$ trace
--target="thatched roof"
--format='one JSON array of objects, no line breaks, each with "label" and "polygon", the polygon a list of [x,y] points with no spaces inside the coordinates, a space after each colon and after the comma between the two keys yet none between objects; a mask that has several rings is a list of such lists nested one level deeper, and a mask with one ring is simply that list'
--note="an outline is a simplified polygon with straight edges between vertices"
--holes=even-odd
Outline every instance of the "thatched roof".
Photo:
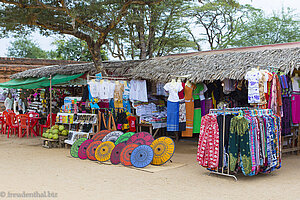
[{"label": "thatched roof", "polygon": [[[82,63],[78,64],[56,65],[42,67],[28,70],[18,73],[12,75],[11,78],[13,79],[24,78],[28,78],[32,77],[36,78],[43,77],[48,77],[51,75],[61,74],[64,75],[71,75],[89,72],[91,74],[95,74],[96,72],[94,65],[94,63]],[[109,74],[120,75],[124,76],[125,75],[130,73],[132,68],[136,67],[141,61],[142,60],[134,60],[132,61],[107,61],[103,62],[103,65]]]},{"label": "thatched roof", "polygon": [[220,79],[221,80],[227,78],[239,80],[243,79],[246,72],[251,68],[259,66],[262,68],[269,66],[273,66],[278,68],[283,72],[287,74],[292,72],[296,69],[300,69],[300,47],[292,48],[278,48],[263,50],[252,49],[240,51],[234,51],[230,52],[222,51],[215,53],[212,51],[209,53],[204,53],[194,54],[196,53],[154,58],[141,63],[131,72],[132,78],[139,79],[146,79],[165,82],[177,76],[184,76],[188,75],[189,79],[194,82],[200,82],[206,80],[211,81]]}]

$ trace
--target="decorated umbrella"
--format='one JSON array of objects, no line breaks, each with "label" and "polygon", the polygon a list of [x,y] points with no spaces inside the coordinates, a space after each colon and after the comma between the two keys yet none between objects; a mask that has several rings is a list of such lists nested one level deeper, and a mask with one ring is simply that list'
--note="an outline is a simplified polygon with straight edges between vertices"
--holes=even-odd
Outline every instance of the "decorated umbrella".
[{"label": "decorated umbrella", "polygon": [[167,137],[160,137],[153,141],[151,145],[150,145],[153,150],[154,154],[151,164],[156,165],[162,165],[164,164],[171,159],[175,151],[175,144],[173,140],[171,138]]},{"label": "decorated umbrella", "polygon": [[133,135],[127,140],[127,144],[134,143],[142,145],[151,145],[151,144],[154,140],[153,136],[150,134],[146,132],[140,132],[138,133],[137,133]]},{"label": "decorated umbrella", "polygon": [[123,134],[116,140],[115,145],[116,145],[120,143],[125,142],[133,135],[136,133],[133,132],[128,132]]},{"label": "decorated umbrella", "polygon": [[89,140],[84,141],[79,148],[78,153],[79,158],[82,159],[87,159],[87,150],[88,146],[94,141],[91,139],[87,139]]},{"label": "decorated umbrella", "polygon": [[127,145],[125,144],[127,143],[123,142],[115,146],[116,147],[112,150],[111,157],[110,159],[112,164],[116,165],[120,163],[120,156],[122,149]]},{"label": "decorated umbrella", "polygon": [[72,157],[77,158],[78,158],[78,152],[79,148],[83,142],[87,140],[87,138],[81,138],[77,140],[76,140],[73,144],[70,150],[70,153]]},{"label": "decorated umbrella", "polygon": [[97,160],[95,157],[95,152],[97,148],[102,142],[103,141],[95,141],[91,143],[88,147],[86,151],[88,159],[95,161]]},{"label": "decorated umbrella", "polygon": [[93,136],[92,139],[95,141],[101,141],[107,134],[111,132],[112,131],[107,130],[104,130],[100,131]]},{"label": "decorated umbrella", "polygon": [[153,151],[151,147],[147,145],[141,145],[137,147],[132,151],[132,153],[130,159],[133,166],[139,168],[143,168],[149,165],[153,159],[154,154]]},{"label": "decorated umbrella", "polygon": [[118,138],[125,133],[121,132],[122,131],[114,131],[112,132],[111,132],[105,136],[102,140],[103,142],[110,141],[114,143],[115,143]]},{"label": "decorated umbrella", "polygon": [[107,142],[102,142],[97,148],[95,152],[95,157],[98,161],[103,162],[108,161],[110,159],[111,153],[115,146],[113,142],[109,141],[105,141]]},{"label": "decorated umbrella", "polygon": [[131,166],[132,164],[130,158],[132,152],[135,148],[139,146],[138,144],[132,143],[131,144],[127,144],[122,150],[120,156],[120,162],[125,166]]}]

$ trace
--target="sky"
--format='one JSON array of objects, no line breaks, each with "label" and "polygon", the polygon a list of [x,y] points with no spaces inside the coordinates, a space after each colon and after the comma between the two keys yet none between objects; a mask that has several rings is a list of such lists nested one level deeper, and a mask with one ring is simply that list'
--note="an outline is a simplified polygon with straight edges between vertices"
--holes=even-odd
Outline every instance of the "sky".
[{"label": "sky", "polygon": [[[264,10],[266,14],[272,14],[273,11],[280,11],[282,7],[289,7],[296,10],[297,13],[300,13],[300,0],[240,0],[238,1],[242,4],[250,4],[255,7]],[[33,33],[31,37],[36,43],[38,43],[41,48],[45,50],[51,50],[55,47],[54,46],[50,44],[55,40],[56,36],[52,36],[48,37],[42,36],[41,35],[37,33]],[[14,40],[13,38],[3,38],[5,39],[0,39],[0,57],[5,57],[7,52],[7,48],[8,48],[10,42]]]}]

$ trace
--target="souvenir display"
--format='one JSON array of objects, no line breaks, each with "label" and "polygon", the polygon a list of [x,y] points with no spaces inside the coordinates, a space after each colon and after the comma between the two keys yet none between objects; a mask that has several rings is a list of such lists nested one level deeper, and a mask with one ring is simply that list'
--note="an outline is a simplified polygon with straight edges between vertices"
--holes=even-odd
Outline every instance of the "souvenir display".
[{"label": "souvenir display", "polygon": [[115,145],[119,145],[118,144],[123,142],[127,142],[129,138],[135,134],[134,132],[128,132],[123,134],[116,140]]},{"label": "souvenir display", "polygon": [[152,144],[150,145],[153,150],[154,154],[151,164],[156,165],[162,165],[164,164],[171,159],[175,151],[175,144],[173,140],[171,138],[167,137],[160,137],[152,142]]},{"label": "souvenir display", "polygon": [[112,151],[111,156],[111,158],[110,159],[112,164],[116,165],[120,163],[120,155],[122,150],[126,145],[126,143],[124,142],[120,142],[122,143],[118,143]]},{"label": "souvenir display", "polygon": [[154,140],[153,136],[150,134],[146,132],[140,132],[138,133],[137,133],[133,135],[128,139],[126,143],[128,144],[133,143],[141,145],[150,145]]},{"label": "souvenir display", "polygon": [[87,155],[87,158],[91,160],[95,161],[97,160],[95,156],[95,152],[97,148],[102,142],[103,141],[95,141],[91,143],[88,147],[86,151]]},{"label": "souvenir display", "polygon": [[130,158],[132,152],[135,148],[139,146],[138,144],[130,143],[132,144],[128,144],[124,147],[123,148],[120,155],[120,162],[123,164],[121,165],[127,166],[131,166],[132,164]]},{"label": "souvenir display", "polygon": [[70,153],[72,157],[77,158],[78,158],[78,151],[82,143],[88,139],[85,138],[81,138],[79,139],[76,141],[75,141],[70,150]]},{"label": "souvenir display", "polygon": [[143,168],[147,166],[152,162],[154,154],[152,149],[150,146],[146,145],[141,145],[137,147],[132,151],[130,158],[130,160],[133,166],[139,168]]},{"label": "souvenir display", "polygon": [[107,142],[102,142],[97,148],[95,152],[95,157],[98,161],[103,162],[108,161],[110,159],[111,153],[115,146],[113,142],[109,141],[105,141]]},{"label": "souvenir display", "polygon": [[78,155],[80,159],[87,159],[87,150],[88,146],[94,141],[91,139],[89,139],[85,141],[80,145],[78,152]]}]

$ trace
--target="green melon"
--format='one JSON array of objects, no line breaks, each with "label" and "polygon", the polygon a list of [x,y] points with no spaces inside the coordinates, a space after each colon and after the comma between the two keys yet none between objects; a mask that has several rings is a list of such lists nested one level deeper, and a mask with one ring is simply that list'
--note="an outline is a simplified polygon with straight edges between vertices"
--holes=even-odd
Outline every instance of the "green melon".
[{"label": "green melon", "polygon": [[48,138],[48,134],[49,135],[47,132],[43,134],[43,137]]},{"label": "green melon", "polygon": [[48,134],[48,139],[52,139],[53,137],[52,133]]},{"label": "green melon", "polygon": [[53,137],[53,139],[58,139],[58,134],[54,134]]},{"label": "green melon", "polygon": [[68,134],[67,130],[63,130],[61,134],[65,136],[69,135]]},{"label": "green melon", "polygon": [[51,132],[54,134],[58,134],[59,132],[59,130],[57,129],[55,129]]},{"label": "green melon", "polygon": [[60,130],[58,131],[63,131],[64,130],[64,126],[62,125],[60,125],[58,129]]}]

